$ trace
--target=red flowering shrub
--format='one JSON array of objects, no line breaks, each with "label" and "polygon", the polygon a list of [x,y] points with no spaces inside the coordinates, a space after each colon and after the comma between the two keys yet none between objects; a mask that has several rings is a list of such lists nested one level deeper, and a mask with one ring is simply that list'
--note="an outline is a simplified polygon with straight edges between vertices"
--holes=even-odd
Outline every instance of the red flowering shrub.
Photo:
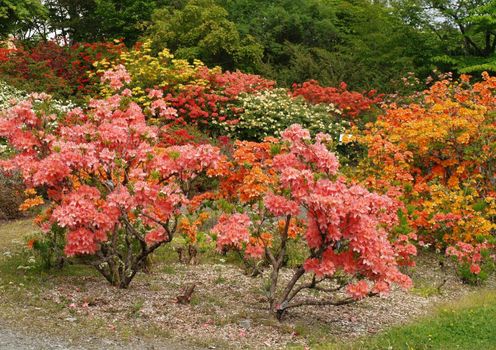
[{"label": "red flowering shrub", "polygon": [[121,43],[106,42],[96,43],[79,43],[69,46],[60,46],[57,42],[49,41],[36,43],[33,47],[18,42],[15,49],[0,49],[0,80],[4,80],[11,85],[26,91],[33,91],[49,93],[61,98],[78,97],[94,92],[94,88],[87,72],[93,69],[93,62],[104,59],[111,60],[118,56],[126,47]]},{"label": "red flowering shrub", "polygon": [[211,124],[213,120],[223,123],[228,122],[229,114],[227,110],[228,104],[236,100],[240,93],[248,93],[272,88],[276,83],[264,79],[259,76],[237,72],[222,72],[212,71],[205,68],[198,71],[198,78],[208,82],[206,85],[188,85],[176,95],[166,91],[167,94],[165,100],[178,110],[178,117],[175,122],[183,125],[190,124],[195,124],[215,132],[215,126]]},{"label": "red flowering shrub", "polygon": [[16,49],[1,47],[0,47],[0,62],[4,62],[9,60],[9,58],[10,54]]},{"label": "red flowering shrub", "polygon": [[318,104],[323,103],[336,105],[339,109],[343,111],[343,115],[351,119],[353,119],[371,110],[376,105],[382,101],[382,96],[377,94],[376,90],[372,90],[364,94],[347,90],[347,86],[345,83],[341,83],[339,88],[333,87],[321,87],[318,82],[313,79],[302,84],[294,84],[292,91],[293,96],[302,96],[307,101],[314,104]]},{"label": "red flowering shrub", "polygon": [[76,109],[58,115],[46,112],[43,101],[32,98],[21,102],[4,112],[4,118],[0,119],[0,137],[5,137],[17,154],[7,160],[0,161],[0,166],[6,171],[19,171],[29,188],[42,188],[48,195],[51,206],[37,221],[46,233],[61,232],[65,238],[65,254],[69,256],[85,254],[91,256],[90,261],[103,276],[114,285],[125,289],[143,265],[147,257],[161,245],[171,241],[176,230],[178,219],[184,213],[184,209],[198,192],[192,191],[194,181],[201,175],[214,176],[222,158],[218,149],[210,145],[190,145],[170,146],[163,141],[164,128],[147,125],[141,108],[127,96],[115,95],[106,99],[92,100],[86,110]]},{"label": "red flowering shrub", "polygon": [[[386,196],[375,194],[358,185],[349,185],[338,174],[339,163],[335,155],[327,149],[326,144],[330,139],[330,135],[320,134],[312,141],[309,131],[294,125],[282,133],[282,139],[269,139],[262,143],[250,142],[236,142],[231,171],[221,184],[222,197],[234,204],[231,215],[224,214],[212,231],[216,239],[219,250],[233,249],[243,251],[247,258],[267,260],[271,266],[271,284],[268,292],[271,309],[280,319],[288,309],[304,305],[336,305],[348,303],[366,296],[387,293],[394,282],[405,288],[411,287],[411,280],[398,270],[398,264],[410,262],[409,258],[416,253],[415,247],[408,242],[410,237],[402,235],[391,240],[388,233],[397,223],[398,202]],[[295,270],[291,279],[281,289],[280,272],[289,253],[288,246],[297,241],[304,242],[306,254],[305,259]],[[304,289],[314,289],[323,298],[307,299],[299,295]],[[346,295],[339,296],[342,290]]]}]

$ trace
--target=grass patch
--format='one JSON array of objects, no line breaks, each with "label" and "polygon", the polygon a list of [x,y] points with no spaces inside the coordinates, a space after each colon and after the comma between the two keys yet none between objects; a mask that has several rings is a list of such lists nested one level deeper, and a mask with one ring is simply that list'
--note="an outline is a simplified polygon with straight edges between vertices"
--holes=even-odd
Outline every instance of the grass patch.
[{"label": "grass patch", "polygon": [[0,252],[5,252],[5,251],[19,246],[23,244],[26,236],[32,235],[39,230],[36,225],[32,221],[32,219],[23,219],[21,220],[11,221],[0,224]]},{"label": "grass patch", "polygon": [[441,294],[441,288],[438,286],[434,285],[431,283],[424,281],[416,281],[414,282],[414,286],[411,290],[411,293],[421,296],[425,298]]},{"label": "grass patch", "polygon": [[[326,349],[335,349],[336,339],[330,335],[330,331],[328,327],[323,325],[316,324],[312,322],[304,323],[305,322],[300,322],[295,324],[294,331],[300,336],[304,337],[312,349],[318,349],[323,345],[321,344],[326,344]],[[300,345],[290,345],[288,349],[301,350],[306,349]]]},{"label": "grass patch", "polygon": [[496,334],[494,330],[496,326],[496,291],[484,291],[469,295],[453,305],[445,305],[439,308],[434,315],[424,318],[412,324],[394,328],[373,338],[359,341],[353,346],[345,348],[350,349],[365,349],[369,350],[390,349],[420,350],[435,349],[443,350],[460,349],[496,349]]}]

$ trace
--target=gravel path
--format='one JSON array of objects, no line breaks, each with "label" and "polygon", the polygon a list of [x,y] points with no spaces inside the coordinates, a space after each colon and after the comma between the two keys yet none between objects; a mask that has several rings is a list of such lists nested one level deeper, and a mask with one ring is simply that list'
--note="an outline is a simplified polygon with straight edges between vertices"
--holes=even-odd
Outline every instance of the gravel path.
[{"label": "gravel path", "polygon": [[130,344],[124,344],[110,340],[88,337],[86,341],[82,344],[79,339],[77,345],[71,341],[51,336],[47,337],[38,335],[33,335],[20,331],[15,331],[0,322],[0,350],[89,350],[94,350],[101,349],[110,350],[125,349],[156,350],[160,349],[167,350],[179,350],[186,349],[175,345],[168,345],[160,344],[159,346],[150,344],[146,344],[140,341],[136,341]]},{"label": "gravel path", "polygon": [[24,349],[29,350],[34,349],[38,350],[39,349],[81,349],[78,347],[74,347],[66,343],[61,342],[59,339],[50,339],[39,337],[29,336],[20,332],[13,331],[5,326],[0,324],[0,349],[4,350]]}]

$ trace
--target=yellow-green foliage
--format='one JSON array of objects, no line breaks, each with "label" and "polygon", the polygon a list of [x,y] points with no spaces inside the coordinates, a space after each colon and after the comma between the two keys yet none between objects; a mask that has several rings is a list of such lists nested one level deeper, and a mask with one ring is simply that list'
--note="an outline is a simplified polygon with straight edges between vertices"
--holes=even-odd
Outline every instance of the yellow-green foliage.
[{"label": "yellow-green foliage", "polygon": [[[162,50],[158,55],[152,55],[151,41],[146,41],[145,43],[127,52],[123,52],[117,60],[113,62],[105,60],[93,63],[97,69],[95,74],[101,74],[105,71],[116,67],[119,65],[124,65],[131,76],[131,82],[129,86],[133,93],[133,100],[141,105],[146,107],[150,104],[150,100],[147,96],[147,89],[156,87],[172,93],[176,93],[183,90],[188,86],[206,86],[210,83],[201,77],[201,73],[210,74],[220,73],[221,69],[218,67],[211,69],[207,67],[199,60],[194,60],[192,64],[183,59],[175,59],[173,54],[167,49]],[[100,92],[104,96],[109,96],[113,94],[112,90],[105,84],[101,84]]]}]

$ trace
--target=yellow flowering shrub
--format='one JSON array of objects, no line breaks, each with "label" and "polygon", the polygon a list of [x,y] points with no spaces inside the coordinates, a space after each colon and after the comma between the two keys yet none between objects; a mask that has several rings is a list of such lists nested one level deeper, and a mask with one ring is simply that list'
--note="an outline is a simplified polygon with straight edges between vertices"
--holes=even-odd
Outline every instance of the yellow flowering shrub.
[{"label": "yellow flowering shrub", "polygon": [[[136,102],[145,107],[150,105],[151,100],[148,96],[147,90],[151,88],[163,89],[169,92],[173,92],[177,93],[184,90],[190,85],[197,86],[208,86],[208,81],[200,77],[199,71],[209,69],[200,61],[195,59],[192,65],[187,60],[181,59],[175,59],[173,54],[167,49],[162,50],[158,55],[152,55],[151,41],[147,41],[132,50],[126,51],[121,53],[118,59],[112,62],[105,60],[95,62],[94,65],[97,69],[95,74],[102,74],[106,71],[120,65],[124,65],[132,78],[129,88],[133,93],[133,98]],[[100,92],[104,96],[111,96],[114,92],[107,84],[101,84]],[[220,72],[220,68],[213,68],[212,73]]]}]

